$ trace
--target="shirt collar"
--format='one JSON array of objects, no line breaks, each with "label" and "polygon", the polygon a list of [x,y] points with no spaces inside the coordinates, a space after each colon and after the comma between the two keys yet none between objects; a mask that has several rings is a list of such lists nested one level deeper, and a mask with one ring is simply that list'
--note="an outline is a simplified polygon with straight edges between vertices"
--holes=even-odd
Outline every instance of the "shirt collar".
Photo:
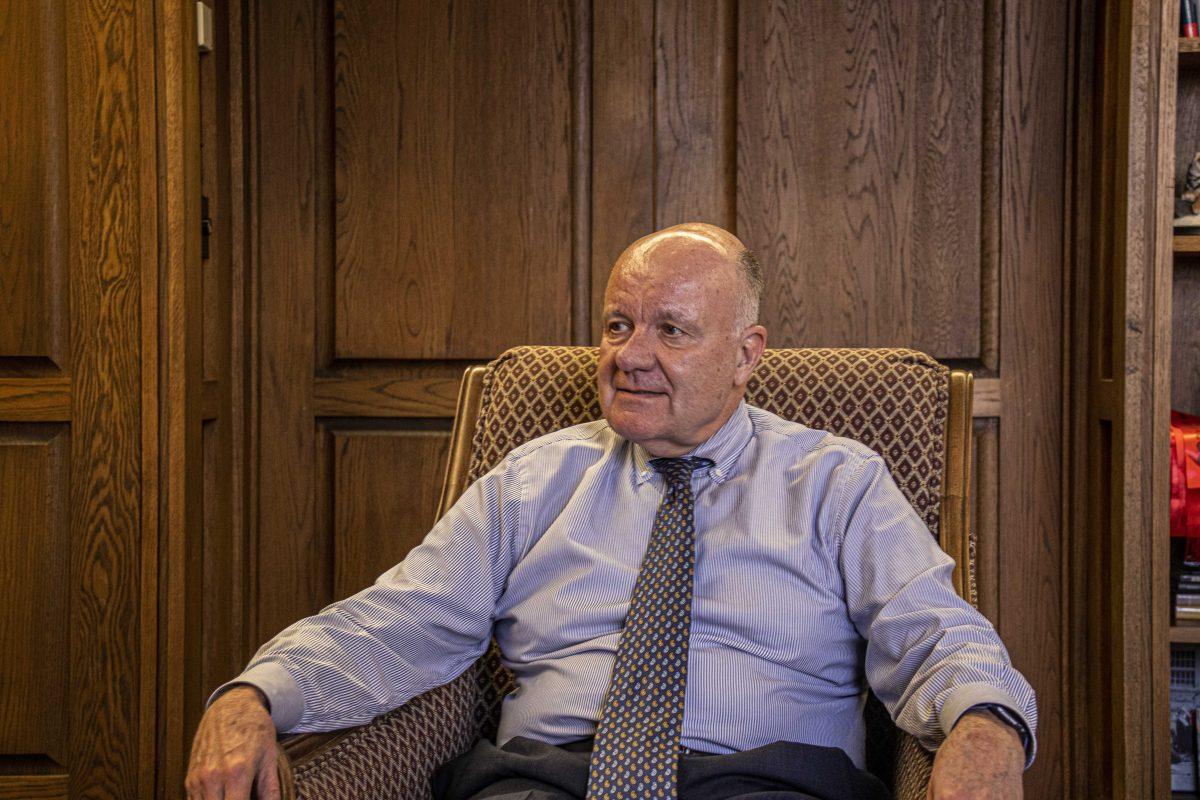
[{"label": "shirt collar", "polygon": [[[753,437],[754,427],[747,405],[743,399],[722,427],[711,437],[686,455],[710,459],[715,463],[706,472],[716,485],[723,483],[735,474],[739,458]],[[650,464],[651,457],[642,445],[634,443],[632,447],[635,472],[635,482],[639,485],[650,479],[656,472]]]}]

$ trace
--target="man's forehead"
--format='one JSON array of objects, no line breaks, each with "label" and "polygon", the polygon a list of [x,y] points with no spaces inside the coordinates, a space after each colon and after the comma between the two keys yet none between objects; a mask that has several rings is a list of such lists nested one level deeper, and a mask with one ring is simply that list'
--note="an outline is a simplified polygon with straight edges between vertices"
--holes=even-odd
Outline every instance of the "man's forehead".
[{"label": "man's forehead", "polygon": [[714,257],[722,259],[734,258],[742,248],[734,236],[723,230],[706,227],[678,226],[653,233],[638,240],[628,249],[621,260],[627,260],[646,263],[675,255],[686,254],[697,258]]}]

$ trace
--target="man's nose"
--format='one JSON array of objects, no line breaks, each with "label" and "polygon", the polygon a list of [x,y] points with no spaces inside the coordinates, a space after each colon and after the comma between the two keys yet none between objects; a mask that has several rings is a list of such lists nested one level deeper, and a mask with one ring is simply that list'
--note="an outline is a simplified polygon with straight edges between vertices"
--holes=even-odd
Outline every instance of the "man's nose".
[{"label": "man's nose", "polygon": [[615,350],[615,363],[619,370],[626,372],[651,369],[654,363],[654,338],[651,331],[644,329],[635,329],[627,339]]}]

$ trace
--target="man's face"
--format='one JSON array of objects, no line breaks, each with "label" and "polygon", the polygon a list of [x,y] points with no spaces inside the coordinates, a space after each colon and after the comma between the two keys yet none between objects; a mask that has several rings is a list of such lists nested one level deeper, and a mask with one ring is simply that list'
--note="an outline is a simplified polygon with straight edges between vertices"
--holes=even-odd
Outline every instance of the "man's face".
[{"label": "man's face", "polygon": [[598,375],[599,400],[605,417],[618,434],[645,447],[655,457],[681,455],[708,439],[729,418],[743,395],[745,384],[762,350],[764,330],[753,325],[748,336],[736,327],[741,298],[741,277],[728,254],[693,237],[667,237],[643,247],[634,244],[617,262],[606,290]]}]

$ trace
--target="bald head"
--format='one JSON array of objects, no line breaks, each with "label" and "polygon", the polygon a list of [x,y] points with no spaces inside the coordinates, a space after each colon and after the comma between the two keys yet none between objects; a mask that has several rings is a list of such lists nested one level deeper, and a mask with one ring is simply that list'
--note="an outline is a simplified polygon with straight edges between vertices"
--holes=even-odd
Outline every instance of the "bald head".
[{"label": "bald head", "polygon": [[670,457],[684,454],[714,434],[738,407],[750,377],[765,348],[766,330],[755,322],[762,274],[746,266],[755,264],[735,235],[714,226],[694,223],[669,228],[638,240],[625,250],[614,267],[606,289],[597,377],[601,408],[611,428],[625,439],[643,445],[652,456]]},{"label": "bald head", "polygon": [[738,298],[738,311],[735,322],[739,330],[754,324],[758,318],[764,283],[762,268],[752,252],[735,235],[724,229],[707,223],[691,222],[669,227],[640,238],[628,247],[618,259],[613,271],[614,276],[620,270],[644,271],[656,269],[657,265],[682,259],[694,264],[696,269],[719,269],[724,266]]}]

